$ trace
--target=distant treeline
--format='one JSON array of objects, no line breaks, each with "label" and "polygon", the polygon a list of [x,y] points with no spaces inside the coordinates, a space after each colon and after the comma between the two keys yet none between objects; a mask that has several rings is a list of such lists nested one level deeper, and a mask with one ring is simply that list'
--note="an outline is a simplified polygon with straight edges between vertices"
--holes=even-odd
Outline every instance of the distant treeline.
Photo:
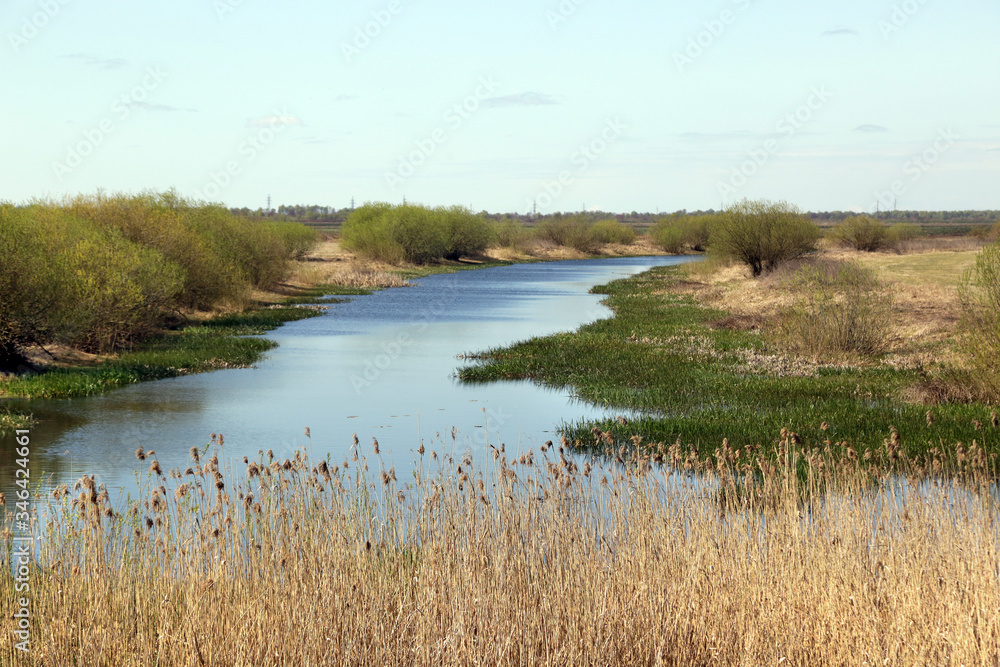
[{"label": "distant treeline", "polygon": [[[678,215],[698,216],[715,214],[721,212],[714,209],[691,211],[683,209],[675,212],[642,213],[634,211],[627,213],[617,213],[598,211],[547,214],[493,213],[482,211],[478,214],[489,220],[498,221],[510,220],[528,226],[534,226],[548,220],[558,219],[569,216],[590,221],[612,220],[641,228],[653,226],[666,217]],[[990,210],[964,210],[960,211],[882,211],[872,217],[888,222],[907,222],[922,226],[941,227],[956,225],[979,225],[992,224],[1000,219],[1000,211]],[[275,210],[240,208],[231,209],[233,214],[245,217],[280,219],[320,226],[324,223],[334,227],[344,224],[354,209],[350,208],[336,208],[317,205],[281,205]],[[822,226],[830,226],[859,215],[855,212],[843,211],[807,212],[805,216]]]},{"label": "distant treeline", "polygon": [[317,232],[297,223],[245,219],[221,206],[187,201],[171,193],[159,194],[82,196],[60,202],[36,202],[22,207],[0,202],[0,370],[18,367],[25,346],[58,343],[93,352],[108,352],[120,349],[160,328],[167,316],[180,310],[238,309],[248,304],[252,288],[268,288],[285,279],[291,260],[305,254],[317,241]]}]

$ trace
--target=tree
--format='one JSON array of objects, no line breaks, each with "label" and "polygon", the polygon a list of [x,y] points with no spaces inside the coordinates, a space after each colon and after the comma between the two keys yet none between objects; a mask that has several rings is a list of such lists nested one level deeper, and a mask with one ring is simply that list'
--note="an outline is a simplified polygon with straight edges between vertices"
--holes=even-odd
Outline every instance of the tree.
[{"label": "tree", "polygon": [[752,200],[744,199],[729,206],[716,220],[711,231],[710,246],[713,251],[746,264],[750,267],[754,277],[771,271],[782,262],[797,258],[815,250],[821,234],[819,227],[808,220],[800,210],[785,201]]}]

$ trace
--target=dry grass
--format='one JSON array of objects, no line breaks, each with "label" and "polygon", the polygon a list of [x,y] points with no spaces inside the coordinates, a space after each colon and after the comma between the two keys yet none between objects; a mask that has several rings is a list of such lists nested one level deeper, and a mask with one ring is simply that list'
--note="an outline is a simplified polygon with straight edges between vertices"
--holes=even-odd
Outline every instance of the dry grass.
[{"label": "dry grass", "polygon": [[[222,446],[196,455],[188,472],[162,475],[154,458],[142,501],[117,510],[89,477],[72,490],[60,489],[42,543],[41,569],[32,573],[33,663],[39,665],[379,665],[396,664],[709,665],[995,664],[1000,654],[1000,585],[997,578],[996,500],[986,483],[993,464],[978,447],[956,445],[924,462],[906,461],[893,432],[865,466],[852,449],[831,442],[820,450],[797,452],[797,435],[785,432],[770,452],[733,451],[725,444],[703,461],[680,446],[612,449],[607,465],[575,457],[556,444],[512,458],[501,447],[483,468],[423,450],[415,479],[405,484],[374,455],[373,485],[356,476],[366,460],[312,463],[302,454],[280,463],[263,454],[239,475],[218,468]],[[6,665],[17,659],[9,614],[0,635],[0,655]],[[1,599],[5,609],[13,607],[9,576]]]},{"label": "dry grass", "polygon": [[942,247],[934,251],[908,254],[868,253],[838,248],[826,248],[807,259],[786,263],[770,274],[758,279],[751,278],[745,267],[735,265],[687,266],[689,280],[682,290],[695,295],[701,303],[728,311],[739,321],[748,323],[747,329],[766,328],[795,306],[797,293],[788,287],[789,278],[803,263],[835,265],[848,260],[872,268],[894,294],[892,342],[887,361],[895,366],[922,367],[945,361],[951,363],[959,361],[954,346],[956,328],[961,316],[957,287],[965,270],[974,265],[976,250],[949,251],[943,248],[966,240],[937,239]]},{"label": "dry grass", "polygon": [[327,237],[303,259],[295,264],[289,283],[294,286],[307,287],[322,285],[370,289],[405,286],[409,283],[399,276],[397,267],[359,257],[355,254],[342,248],[339,239]]}]

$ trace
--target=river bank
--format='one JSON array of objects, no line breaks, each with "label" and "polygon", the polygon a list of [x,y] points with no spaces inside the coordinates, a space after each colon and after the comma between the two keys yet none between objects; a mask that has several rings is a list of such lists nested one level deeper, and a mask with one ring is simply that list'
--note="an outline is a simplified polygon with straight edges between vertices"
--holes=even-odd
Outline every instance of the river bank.
[{"label": "river bank", "polygon": [[[508,248],[496,248],[475,259],[424,265],[394,265],[368,260],[342,248],[337,238],[325,238],[300,260],[294,262],[286,280],[272,291],[255,290],[252,295],[253,307],[245,312],[185,312],[172,326],[131,349],[115,355],[95,355],[64,347],[30,348],[28,357],[35,370],[21,375],[0,376],[0,399],[46,399],[91,396],[134,383],[229,368],[245,368],[253,365],[276,344],[259,336],[288,322],[316,316],[340,297],[369,294],[374,290],[408,285],[410,280],[432,275],[518,263],[584,258],[584,253],[560,246],[535,245],[529,252],[518,252]],[[631,245],[604,246],[600,256],[613,257],[662,254],[643,236]],[[30,426],[31,415],[11,404],[0,413],[0,431]]]},{"label": "river bank", "polygon": [[821,264],[849,259],[881,267],[887,293],[894,293],[888,349],[877,355],[808,355],[790,350],[780,338],[782,315],[799,296],[790,270],[761,279],[751,279],[738,267],[699,266],[660,268],[594,289],[615,313],[614,319],[599,320],[572,333],[543,337],[469,356],[480,362],[460,369],[459,376],[468,383],[526,378],[547,385],[572,387],[582,399],[610,408],[640,412],[638,418],[569,425],[578,444],[603,450],[609,442],[622,443],[636,436],[649,444],[678,442],[703,454],[713,452],[725,439],[735,448],[766,448],[782,429],[795,433],[802,446],[873,449],[894,438],[911,457],[927,456],[944,442],[971,442],[995,452],[1000,431],[992,408],[980,404],[937,402],[924,389],[954,362],[955,327],[958,319],[957,284],[963,270],[974,261],[975,251],[883,256],[835,250],[821,253],[809,261]]}]

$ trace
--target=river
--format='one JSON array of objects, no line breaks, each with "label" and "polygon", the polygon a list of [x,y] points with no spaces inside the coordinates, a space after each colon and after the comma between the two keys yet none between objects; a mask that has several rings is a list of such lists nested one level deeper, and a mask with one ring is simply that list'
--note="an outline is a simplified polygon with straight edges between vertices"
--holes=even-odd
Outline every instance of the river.
[{"label": "river", "polygon": [[[190,447],[208,444],[212,433],[223,433],[229,458],[257,457],[258,451],[271,449],[280,460],[304,447],[314,459],[329,455],[335,463],[347,457],[355,432],[367,453],[377,437],[384,462],[403,471],[412,464],[419,444],[480,455],[491,444],[505,443],[509,451],[528,448],[557,437],[560,423],[605,416],[606,411],[575,399],[570,389],[542,387],[528,381],[465,385],[454,377],[455,370],[465,362],[458,355],[574,328],[612,314],[589,288],[654,267],[688,261],[680,257],[642,257],[521,264],[419,278],[413,287],[388,289],[332,305],[319,317],[286,324],[267,336],[280,344],[253,368],[226,370],[139,384],[90,398],[29,403],[40,422],[31,432],[32,481],[44,490],[91,473],[111,490],[130,491],[147,468],[133,456],[137,447],[154,450],[163,469],[188,467]],[[0,465],[0,490],[13,493],[14,456],[4,456]],[[4,436],[3,451],[12,451],[12,436]]]}]

